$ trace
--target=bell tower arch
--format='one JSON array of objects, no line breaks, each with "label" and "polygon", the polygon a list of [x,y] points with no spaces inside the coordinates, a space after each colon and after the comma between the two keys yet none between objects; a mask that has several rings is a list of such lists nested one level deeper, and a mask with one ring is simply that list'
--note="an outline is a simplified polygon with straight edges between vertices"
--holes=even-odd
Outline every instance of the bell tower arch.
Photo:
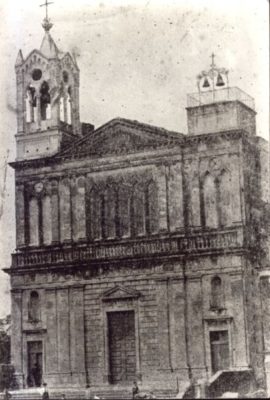
[{"label": "bell tower arch", "polygon": [[52,37],[50,31],[52,24],[46,15],[42,25],[45,32],[40,49],[34,49],[25,59],[20,49],[15,65],[17,92],[17,132],[16,136],[17,150],[17,160],[31,159],[49,156],[55,154],[64,146],[69,143],[77,137],[81,135],[81,127],[79,111],[79,76],[80,72],[75,59],[68,53],[63,53],[59,50]]}]

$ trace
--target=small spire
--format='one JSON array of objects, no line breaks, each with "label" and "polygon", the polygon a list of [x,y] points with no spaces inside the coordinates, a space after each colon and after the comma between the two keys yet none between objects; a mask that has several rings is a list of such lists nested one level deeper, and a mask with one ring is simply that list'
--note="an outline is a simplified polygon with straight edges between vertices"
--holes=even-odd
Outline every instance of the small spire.
[{"label": "small spire", "polygon": [[48,31],[46,31],[40,48],[40,51],[43,55],[49,59],[56,58],[58,57],[59,53],[59,51],[53,39]]},{"label": "small spire", "polygon": [[22,65],[24,61],[23,55],[21,50],[19,50],[16,60],[15,65],[15,67]]}]

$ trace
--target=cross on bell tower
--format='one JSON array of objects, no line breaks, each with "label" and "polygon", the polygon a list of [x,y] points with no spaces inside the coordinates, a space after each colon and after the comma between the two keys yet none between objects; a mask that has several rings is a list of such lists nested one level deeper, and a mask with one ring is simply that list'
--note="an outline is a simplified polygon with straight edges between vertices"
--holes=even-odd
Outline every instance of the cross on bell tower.
[{"label": "cross on bell tower", "polygon": [[212,68],[216,67],[215,66],[214,60],[215,56],[214,52],[213,54],[212,52],[211,57],[212,60],[211,67]]},{"label": "cross on bell tower", "polygon": [[48,17],[48,9],[49,5],[53,4],[53,2],[48,2],[48,0],[45,0],[45,3],[40,5],[40,7],[45,7],[45,17],[42,25],[45,31],[47,32],[51,29],[53,25]]}]

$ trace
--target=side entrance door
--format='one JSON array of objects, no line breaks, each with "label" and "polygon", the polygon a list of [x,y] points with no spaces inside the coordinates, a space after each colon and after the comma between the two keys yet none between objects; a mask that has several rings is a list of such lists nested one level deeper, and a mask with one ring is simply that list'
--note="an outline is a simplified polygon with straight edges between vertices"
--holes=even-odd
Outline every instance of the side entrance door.
[{"label": "side entrance door", "polygon": [[227,329],[222,331],[214,331],[210,332],[210,340],[211,354],[212,370],[213,374],[218,371],[223,370],[229,369],[230,365],[229,341]]},{"label": "side entrance door", "polygon": [[42,360],[43,356],[42,347],[42,341],[30,341],[32,342],[28,342],[28,371],[27,382],[29,387],[40,387],[42,383],[43,364]]},{"label": "side entrance door", "polygon": [[111,383],[118,383],[131,382],[135,379],[136,373],[136,356],[135,333],[135,320],[134,311],[126,311],[122,312],[108,312],[108,330],[109,338],[108,336],[109,348],[109,357],[110,377]]}]

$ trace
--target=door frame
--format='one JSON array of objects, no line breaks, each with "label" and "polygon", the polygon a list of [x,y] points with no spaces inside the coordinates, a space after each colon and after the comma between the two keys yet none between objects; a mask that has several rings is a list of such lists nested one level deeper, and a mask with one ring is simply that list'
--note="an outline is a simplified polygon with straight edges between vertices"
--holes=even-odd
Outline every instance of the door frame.
[{"label": "door frame", "polygon": [[104,364],[104,373],[103,377],[104,383],[111,384],[110,368],[109,339],[108,313],[116,312],[133,311],[134,313],[135,335],[135,348],[136,356],[135,354],[136,364],[136,376],[137,380],[141,381],[140,362],[140,355],[139,332],[139,327],[138,308],[137,299],[130,299],[120,300],[111,302],[103,304],[103,316],[104,338],[104,352],[103,356]]},{"label": "door frame", "polygon": [[232,317],[219,317],[217,318],[210,318],[204,320],[204,328],[205,350],[205,359],[207,371],[208,379],[214,374],[212,368],[211,348],[210,339],[210,332],[217,331],[228,331],[229,356],[229,368],[232,368],[235,364],[234,346],[233,344],[234,340],[233,329],[233,321]]},{"label": "door frame", "polygon": [[45,371],[45,364],[44,359],[45,361],[44,346],[44,342],[42,338],[32,338],[28,340],[26,340],[26,386],[29,387],[29,386],[27,383],[27,381],[29,373],[29,344],[35,342],[39,342],[41,343],[42,359],[42,369],[41,382],[41,386],[39,387],[42,387],[42,384]]},{"label": "door frame", "polygon": [[[116,382],[113,382],[112,378],[111,352],[110,341],[111,331],[110,333],[109,328],[110,322],[109,324],[110,319],[109,316],[112,316],[117,313],[117,314],[126,313],[131,313],[131,314],[133,321],[133,325],[134,331],[133,329],[132,335],[134,338],[135,342],[135,346],[134,350],[135,352],[134,357],[135,371],[135,375],[133,379],[133,382],[135,378],[136,380],[136,369],[137,371],[136,364],[136,346],[135,319],[135,314],[134,310],[127,310],[123,311],[114,311],[112,312],[108,311],[106,312],[107,316],[108,334],[108,347],[109,367],[109,373],[112,385],[113,384],[117,384]],[[121,380],[117,383],[119,384],[123,383],[124,385],[125,381],[121,382]],[[132,382],[131,380],[130,385]]]}]

